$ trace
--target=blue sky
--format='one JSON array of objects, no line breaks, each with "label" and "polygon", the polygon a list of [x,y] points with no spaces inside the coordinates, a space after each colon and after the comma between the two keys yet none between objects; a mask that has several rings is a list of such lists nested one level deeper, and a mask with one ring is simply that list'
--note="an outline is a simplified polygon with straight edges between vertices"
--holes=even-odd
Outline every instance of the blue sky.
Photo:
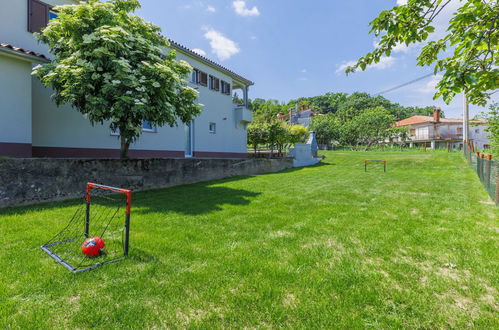
[{"label": "blue sky", "polygon": [[[341,68],[371,50],[376,41],[373,35],[368,34],[369,28],[368,24],[382,10],[391,8],[404,0],[240,0],[141,0],[142,8],[138,14],[162,28],[165,35],[191,49],[195,49],[256,83],[250,90],[250,98],[271,98],[285,101],[302,96],[315,96],[330,92],[350,92],[361,91],[373,94],[401,84],[432,72],[430,67],[423,68],[415,66],[419,47],[398,47],[392,56],[365,71],[346,76]],[[406,106],[438,105],[445,111],[447,117],[462,117],[462,97],[458,97],[449,105],[431,99],[438,77],[430,77],[412,85],[384,95],[388,99]],[[454,4],[436,23],[437,33],[443,33],[443,28],[451,13],[459,4],[459,0],[454,0]],[[472,116],[484,109],[471,106]]]}]

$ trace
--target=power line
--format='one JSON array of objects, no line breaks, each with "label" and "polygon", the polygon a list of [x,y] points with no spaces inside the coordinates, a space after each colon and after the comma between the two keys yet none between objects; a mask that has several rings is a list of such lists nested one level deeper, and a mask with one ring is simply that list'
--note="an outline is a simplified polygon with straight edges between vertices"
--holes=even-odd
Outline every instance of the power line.
[{"label": "power line", "polygon": [[391,88],[380,92],[373,95],[376,96],[377,96],[388,93],[401,88],[407,86],[424,79],[434,75],[435,74],[431,73],[405,83]]}]

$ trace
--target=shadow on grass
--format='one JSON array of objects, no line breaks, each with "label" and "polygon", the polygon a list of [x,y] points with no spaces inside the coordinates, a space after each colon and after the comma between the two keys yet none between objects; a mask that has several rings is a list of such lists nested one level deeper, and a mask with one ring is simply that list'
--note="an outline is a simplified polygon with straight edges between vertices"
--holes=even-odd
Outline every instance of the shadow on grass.
[{"label": "shadow on grass", "polygon": [[[336,166],[337,164],[330,162],[325,162],[323,159],[322,161],[316,164],[302,167],[299,167],[287,169],[276,173],[290,173],[300,171],[304,169],[311,169],[324,167],[329,166]],[[331,159],[329,159],[329,161],[334,161]],[[270,174],[275,174],[273,173],[267,173]]]},{"label": "shadow on grass", "polygon": [[[204,182],[158,189],[154,189],[133,193],[132,213],[163,212],[174,212],[186,214],[197,215],[221,210],[223,205],[249,205],[252,198],[257,197],[260,193],[246,190],[215,186],[233,181],[238,181],[252,178],[252,176],[238,176],[228,178]],[[78,207],[84,204],[84,197],[69,200],[49,202],[32,205],[16,207],[9,207],[0,210],[0,215],[21,215],[26,213],[57,209]],[[262,174],[262,176],[268,175],[292,173],[306,169],[316,168],[326,166],[333,166],[337,164],[322,161],[316,164],[311,166],[287,169],[280,172]],[[71,217],[74,211],[68,212],[68,217]]]},{"label": "shadow on grass", "polygon": [[162,261],[158,258],[152,254],[149,253],[144,250],[139,248],[133,247],[128,257],[128,259],[134,261],[134,262],[147,263],[162,263]]},{"label": "shadow on grass", "polygon": [[[43,211],[48,210],[68,208],[78,207],[83,205],[85,203],[85,199],[83,198],[78,198],[60,201],[42,202],[42,203],[23,206],[11,207],[0,209],[0,216],[18,215],[22,215],[27,213]],[[69,217],[73,216],[74,210],[73,210],[68,213]]]},{"label": "shadow on grass", "polygon": [[217,186],[212,186],[215,184],[219,185],[234,180],[241,180],[251,178],[246,176],[206,182],[180,186],[163,189],[158,189],[145,191],[135,194],[133,202],[134,212],[140,214],[155,212],[173,212],[191,215],[198,215],[222,210],[222,205],[250,205],[251,199],[260,195],[260,193],[246,190]]}]

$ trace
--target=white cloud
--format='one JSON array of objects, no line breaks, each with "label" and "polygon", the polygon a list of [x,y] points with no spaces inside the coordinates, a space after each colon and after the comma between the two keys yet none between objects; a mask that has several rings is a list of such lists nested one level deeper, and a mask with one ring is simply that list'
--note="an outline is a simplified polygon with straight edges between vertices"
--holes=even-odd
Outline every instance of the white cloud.
[{"label": "white cloud", "polygon": [[437,85],[443,77],[441,74],[436,74],[438,75],[433,76],[431,80],[427,82],[423,85],[416,88],[415,90],[420,93],[425,94],[434,94],[436,91],[436,87]]},{"label": "white cloud", "polygon": [[211,51],[222,61],[226,60],[230,58],[234,55],[240,52],[238,45],[233,41],[224,36],[223,34],[213,29],[207,29],[207,31],[204,35],[205,38],[210,41]]},{"label": "white cloud", "polygon": [[253,40],[257,40],[258,38],[259,37],[252,35],[254,36],[250,36],[250,39]]},{"label": "white cloud", "polygon": [[407,4],[408,0],[397,0],[397,5],[403,5]]},{"label": "white cloud", "polygon": [[206,11],[211,12],[209,13],[213,13],[216,12],[216,8],[212,6],[207,6]]},{"label": "white cloud", "polygon": [[206,52],[205,51],[201,49],[195,48],[196,49],[192,49],[192,51],[202,56],[206,56]]},{"label": "white cloud", "polygon": [[391,56],[387,57],[385,57],[381,58],[379,62],[371,65],[366,69],[374,68],[375,69],[382,70],[390,67],[394,65],[396,61],[396,58]]},{"label": "white cloud", "polygon": [[406,44],[402,43],[398,44],[391,50],[395,53],[407,53],[411,52],[412,49],[416,47],[416,45],[414,44],[410,44],[407,46]]},{"label": "white cloud", "polygon": [[237,1],[233,1],[232,5],[236,13],[241,16],[258,16],[261,14],[256,6],[253,6],[250,10],[247,6],[245,1],[241,0],[235,0]]},{"label": "white cloud", "polygon": [[[373,63],[373,64],[366,67],[366,70],[374,69],[379,70],[383,70],[391,67],[395,64],[396,60],[396,58],[391,56],[387,57],[382,57],[378,63]],[[354,61],[346,61],[339,65],[336,71],[337,75],[338,74],[344,73],[347,68],[356,64],[358,62]]]},{"label": "white cloud", "polygon": [[343,63],[339,65],[336,71],[337,75],[338,74],[344,73],[347,68],[356,64],[358,62],[354,61],[346,61],[348,62],[343,62]]}]

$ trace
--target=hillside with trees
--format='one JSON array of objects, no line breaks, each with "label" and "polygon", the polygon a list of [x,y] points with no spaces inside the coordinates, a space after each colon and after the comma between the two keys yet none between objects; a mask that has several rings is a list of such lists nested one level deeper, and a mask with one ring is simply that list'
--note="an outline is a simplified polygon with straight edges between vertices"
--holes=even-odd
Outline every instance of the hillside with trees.
[{"label": "hillside with trees", "polygon": [[[367,149],[374,144],[386,139],[392,139],[397,136],[406,136],[407,132],[402,129],[392,127],[396,121],[416,115],[432,116],[435,106],[421,107],[405,107],[380,96],[372,96],[367,93],[356,92],[351,94],[341,93],[328,93],[324,95],[312,97],[304,97],[292,100],[286,103],[271,99],[267,100],[258,98],[250,101],[249,106],[254,113],[254,122],[249,128],[250,139],[254,148],[259,143],[263,144],[270,142],[262,138],[264,130],[268,132],[279,121],[277,117],[279,113],[287,114],[291,110],[304,108],[312,109],[316,115],[312,120],[310,129],[315,132],[318,142],[323,145],[335,144],[345,146],[351,146],[355,148],[362,146]],[[236,94],[233,102],[239,102]],[[266,136],[273,136],[269,132]]]}]

